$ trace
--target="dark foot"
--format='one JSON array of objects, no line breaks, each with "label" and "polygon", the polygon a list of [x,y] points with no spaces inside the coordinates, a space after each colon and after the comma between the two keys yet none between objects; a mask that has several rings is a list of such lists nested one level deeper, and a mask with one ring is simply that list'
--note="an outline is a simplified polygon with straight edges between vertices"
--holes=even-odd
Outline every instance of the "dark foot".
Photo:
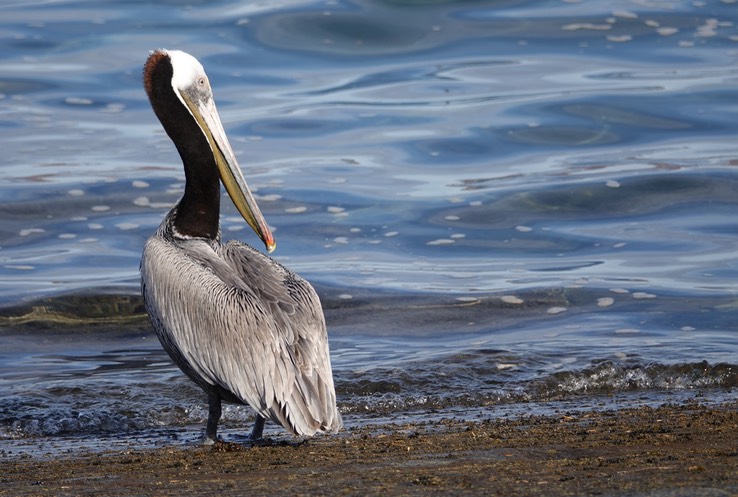
[{"label": "dark foot", "polygon": [[265,422],[265,419],[261,416],[257,414],[256,417],[255,423],[250,436],[251,441],[254,442],[262,439],[263,430]]},{"label": "dark foot", "polygon": [[209,414],[205,432],[203,439],[203,444],[207,445],[211,445],[219,442],[220,440],[217,434],[218,423],[221,416],[221,399],[215,395],[209,395]]},{"label": "dark foot", "polygon": [[202,436],[201,441],[202,445],[212,445],[220,443],[223,443],[223,440],[219,437],[217,436],[213,437],[209,436],[206,431]]}]

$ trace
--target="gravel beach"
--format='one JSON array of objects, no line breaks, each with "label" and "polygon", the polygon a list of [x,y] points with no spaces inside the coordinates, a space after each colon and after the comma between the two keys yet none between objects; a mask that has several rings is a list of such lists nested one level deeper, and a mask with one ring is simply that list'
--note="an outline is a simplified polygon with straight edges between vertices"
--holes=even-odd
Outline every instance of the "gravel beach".
[{"label": "gravel beach", "polygon": [[267,443],[252,448],[227,442],[213,446],[195,446],[78,453],[51,458],[9,457],[0,458],[0,496],[46,496],[115,495],[119,496],[280,495],[514,495],[542,496],[563,495],[674,495],[707,496],[738,495],[738,404],[709,405],[688,404],[609,411],[472,422],[451,419],[402,425],[363,426],[332,437],[319,437],[303,443]]}]

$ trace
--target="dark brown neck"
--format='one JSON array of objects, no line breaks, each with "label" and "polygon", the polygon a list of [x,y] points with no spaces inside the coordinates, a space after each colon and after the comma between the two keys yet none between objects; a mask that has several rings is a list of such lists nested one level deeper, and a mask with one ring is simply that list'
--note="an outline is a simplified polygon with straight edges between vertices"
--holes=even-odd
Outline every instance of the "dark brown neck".
[{"label": "dark brown neck", "polygon": [[173,70],[169,57],[161,52],[155,52],[148,59],[144,69],[144,84],[153,109],[165,130],[175,145],[183,162],[186,180],[185,192],[177,207],[173,222],[176,232],[182,235],[192,237],[217,238],[219,229],[220,186],[217,168],[212,151],[204,134],[193,117],[176,95],[171,83]]}]

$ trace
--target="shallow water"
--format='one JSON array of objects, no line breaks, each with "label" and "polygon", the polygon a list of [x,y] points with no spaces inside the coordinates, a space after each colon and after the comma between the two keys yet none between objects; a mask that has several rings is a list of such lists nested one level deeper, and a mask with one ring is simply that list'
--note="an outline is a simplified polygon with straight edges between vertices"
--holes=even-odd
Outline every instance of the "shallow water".
[{"label": "shallow water", "polygon": [[[738,396],[737,204],[738,40],[734,0],[695,2],[454,2],[282,1],[263,5],[240,2],[6,2],[0,9],[0,128],[3,138],[0,222],[0,447],[7,452],[129,441],[154,444],[196,441],[207,413],[202,395],[172,366],[144,319],[138,292],[138,264],[143,243],[183,191],[183,173],[176,152],[153,115],[141,87],[141,68],[150,48],[181,48],[196,55],[208,71],[223,122],[249,182],[278,240],[277,258],[313,282],[325,303],[340,407],[348,425],[425,416],[489,416],[686,400],[719,401]],[[223,236],[257,241],[224,196]],[[225,414],[224,433],[245,433],[252,418],[248,408],[230,406]]]}]

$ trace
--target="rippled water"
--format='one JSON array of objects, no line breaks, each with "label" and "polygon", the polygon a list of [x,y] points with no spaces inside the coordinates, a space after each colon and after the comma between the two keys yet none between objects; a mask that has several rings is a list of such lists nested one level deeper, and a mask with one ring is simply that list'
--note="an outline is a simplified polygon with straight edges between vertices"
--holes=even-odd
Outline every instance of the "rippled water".
[{"label": "rippled water", "polygon": [[[59,2],[5,2],[0,8],[0,129],[3,145],[0,175],[0,447],[7,452],[123,442],[155,444],[197,440],[206,415],[203,395],[172,366],[148,327],[138,294],[138,264],[143,243],[183,190],[183,174],[176,152],[150,110],[141,86],[141,68],[150,48],[180,48],[195,54],[207,69],[224,124],[247,177],[278,240],[277,258],[312,281],[324,299],[340,405],[348,425],[441,415],[474,416],[596,408],[691,399],[718,401],[738,396],[737,208],[738,204],[738,11],[734,0],[690,2],[521,1],[457,2],[385,1],[177,2]],[[257,241],[224,196],[223,235]],[[245,433],[252,418],[249,408],[230,406],[225,414],[225,434]]]}]

